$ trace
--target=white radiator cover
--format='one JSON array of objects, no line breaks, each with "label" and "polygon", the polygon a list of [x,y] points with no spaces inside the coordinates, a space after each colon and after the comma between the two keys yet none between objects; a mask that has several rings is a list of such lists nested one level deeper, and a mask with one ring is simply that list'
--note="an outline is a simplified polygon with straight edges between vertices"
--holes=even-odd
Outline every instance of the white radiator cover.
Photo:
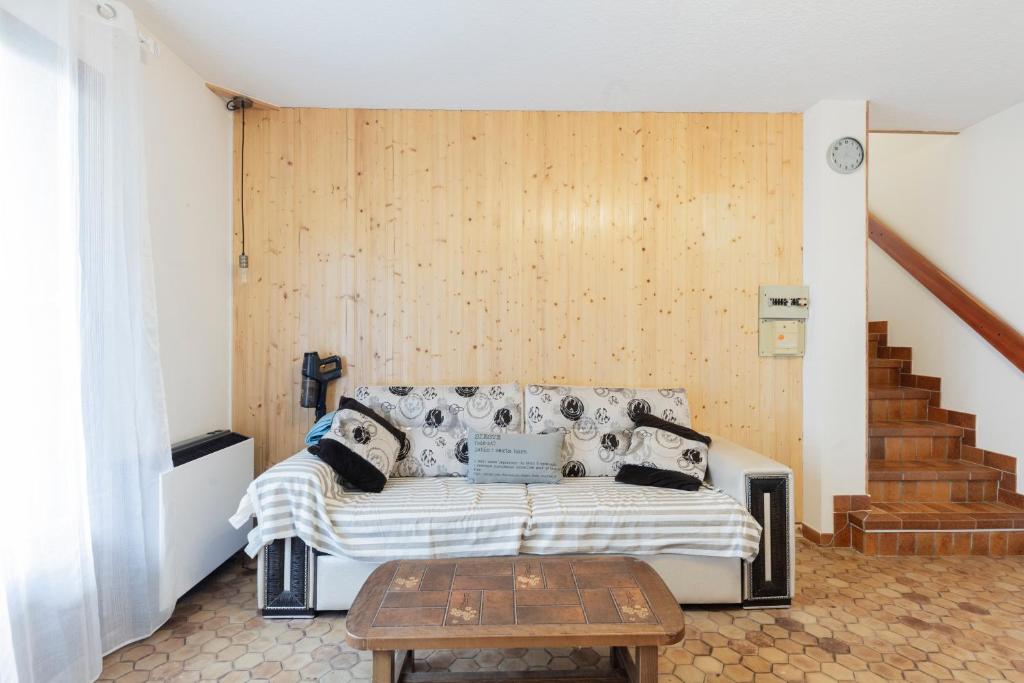
[{"label": "white radiator cover", "polygon": [[161,522],[163,557],[161,568],[161,603],[166,606],[170,605],[245,545],[249,528],[234,529],[228,521],[253,478],[253,442],[251,438],[176,467],[161,475]]}]

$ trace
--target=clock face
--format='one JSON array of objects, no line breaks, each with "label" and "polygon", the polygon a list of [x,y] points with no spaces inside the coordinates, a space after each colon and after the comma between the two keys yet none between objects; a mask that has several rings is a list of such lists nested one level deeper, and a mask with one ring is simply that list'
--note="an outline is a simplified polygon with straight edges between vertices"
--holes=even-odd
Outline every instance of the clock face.
[{"label": "clock face", "polygon": [[864,148],[857,139],[850,137],[844,137],[836,140],[828,146],[827,159],[830,167],[838,173],[847,174],[852,173],[860,167],[864,160]]}]

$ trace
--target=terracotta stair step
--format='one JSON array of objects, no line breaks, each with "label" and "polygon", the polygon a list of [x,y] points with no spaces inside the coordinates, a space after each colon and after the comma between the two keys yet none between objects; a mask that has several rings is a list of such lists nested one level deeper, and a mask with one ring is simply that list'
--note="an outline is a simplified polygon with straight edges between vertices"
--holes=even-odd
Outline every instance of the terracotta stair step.
[{"label": "terracotta stair step", "polygon": [[900,384],[900,376],[898,371],[893,368],[871,368],[869,371],[869,388],[897,386]]},{"label": "terracotta stair step", "polygon": [[964,460],[932,460],[901,460],[897,461],[871,460],[868,464],[868,479],[872,481],[908,481],[965,480],[977,481],[986,480],[1000,480],[1001,471]]},{"label": "terracotta stair step", "polygon": [[868,494],[873,502],[880,503],[894,502],[915,503],[976,503],[995,502],[999,500],[999,479],[985,479],[967,480],[963,479],[897,480],[885,480],[869,479],[867,483]]},{"label": "terracotta stair step", "polygon": [[907,531],[966,530],[1024,530],[1024,509],[997,502],[954,503],[908,502],[873,503],[869,510],[849,512],[850,525],[865,532],[898,530]]},{"label": "terracotta stair step", "polygon": [[912,437],[963,437],[963,428],[938,422],[926,421],[881,420],[869,423],[869,437],[893,437],[897,436]]},{"label": "terracotta stair step", "polygon": [[928,391],[920,389],[895,386],[874,386],[869,388],[869,422],[892,420],[924,420],[928,418],[928,409],[931,399]]},{"label": "terracotta stair step", "polygon": [[907,361],[908,363],[912,361],[912,347],[886,346],[880,346],[878,357],[883,359]]},{"label": "terracotta stair step", "polygon": [[907,387],[891,386],[869,387],[869,400],[905,400],[930,399],[930,392],[926,390]]},{"label": "terracotta stair step", "polygon": [[868,377],[869,387],[892,386],[900,386],[903,370],[903,361],[895,359],[872,358],[868,358]]},{"label": "terracotta stair step", "polygon": [[836,545],[844,539],[855,549],[867,555],[983,555],[1024,555],[1024,507],[1011,506],[999,499],[1015,502],[1021,498],[1001,494],[1015,489],[1014,464],[991,462],[975,447],[974,416],[939,409],[940,378],[912,374],[913,347],[890,346],[887,321],[869,321],[867,347],[869,396],[868,425],[869,429],[867,487],[871,503],[868,510],[845,512],[845,526],[837,518]]}]

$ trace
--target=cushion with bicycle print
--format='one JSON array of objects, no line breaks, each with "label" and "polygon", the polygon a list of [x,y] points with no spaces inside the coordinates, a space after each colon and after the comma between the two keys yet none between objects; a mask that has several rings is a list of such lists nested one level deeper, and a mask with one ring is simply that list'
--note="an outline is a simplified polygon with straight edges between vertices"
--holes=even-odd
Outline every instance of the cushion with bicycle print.
[{"label": "cushion with bicycle print", "polygon": [[404,433],[378,414],[355,399],[342,397],[329,429],[311,451],[333,468],[341,478],[355,487],[368,492],[381,492],[403,451],[408,449],[408,442]]},{"label": "cushion with bicycle print", "polygon": [[686,426],[690,425],[690,412],[685,390],[681,388],[630,388],[584,387],[557,385],[528,385],[525,396],[526,424],[528,433],[546,433],[561,430],[565,435],[562,452],[562,474],[566,477],[599,476],[615,476],[623,463],[631,445],[636,418],[645,415],[655,415],[666,421]]}]

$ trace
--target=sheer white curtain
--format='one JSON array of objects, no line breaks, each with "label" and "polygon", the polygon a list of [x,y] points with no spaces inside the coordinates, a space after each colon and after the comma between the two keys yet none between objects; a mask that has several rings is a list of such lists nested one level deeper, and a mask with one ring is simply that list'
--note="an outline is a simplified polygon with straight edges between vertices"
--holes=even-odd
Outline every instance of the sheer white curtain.
[{"label": "sheer white curtain", "polygon": [[167,619],[172,605],[160,605],[159,474],[171,466],[159,361],[141,143],[138,34],[131,12],[119,2],[100,3],[75,0],[0,0],[0,291],[5,329],[0,335],[4,448],[0,465],[0,681],[87,681],[99,676],[102,654],[151,632]]}]

